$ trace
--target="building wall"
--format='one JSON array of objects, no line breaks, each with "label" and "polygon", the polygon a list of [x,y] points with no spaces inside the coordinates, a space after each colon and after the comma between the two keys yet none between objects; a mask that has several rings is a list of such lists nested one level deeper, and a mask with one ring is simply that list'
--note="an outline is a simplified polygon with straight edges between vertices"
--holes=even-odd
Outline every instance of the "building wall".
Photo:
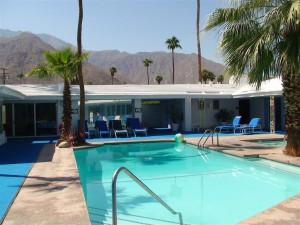
[{"label": "building wall", "polygon": [[[220,109],[226,109],[233,112],[233,116],[238,115],[238,100],[236,99],[202,99],[204,100],[198,99],[192,99],[191,104],[192,104],[191,109],[192,110],[191,115],[191,129],[192,129],[199,126],[201,130],[210,129],[212,129],[218,125],[219,125],[219,122],[215,119],[215,114],[219,112]],[[217,106],[216,102],[213,101],[218,101],[218,107],[215,106]]]},{"label": "building wall", "polygon": [[163,111],[163,105],[161,102],[161,104],[143,105],[142,108],[142,118],[141,122],[144,123],[142,124],[148,127],[164,127],[168,126],[164,124],[163,119],[163,115],[162,117]]},{"label": "building wall", "polygon": [[261,118],[261,125],[264,130],[269,130],[270,126],[269,121],[269,98],[263,97],[258,97],[256,98],[251,98],[250,101],[250,114],[251,118]]}]

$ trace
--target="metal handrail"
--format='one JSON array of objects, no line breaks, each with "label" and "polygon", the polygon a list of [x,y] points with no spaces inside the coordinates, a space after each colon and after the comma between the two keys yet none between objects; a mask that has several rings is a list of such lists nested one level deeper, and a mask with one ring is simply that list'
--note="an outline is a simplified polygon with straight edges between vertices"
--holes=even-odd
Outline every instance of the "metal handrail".
[{"label": "metal handrail", "polygon": [[205,144],[211,135],[212,138],[212,144],[214,144],[214,133],[216,133],[217,137],[217,145],[219,145],[219,140],[218,133],[214,131],[213,131],[210,129],[206,129],[202,136],[198,142],[198,148],[199,150],[201,141],[208,132],[208,135],[203,144],[202,143],[202,147],[203,149]]},{"label": "metal handrail", "polygon": [[[207,140],[210,136],[212,132],[212,130],[208,129],[207,128],[198,142],[198,148],[199,150],[201,141],[205,136],[209,131],[209,134],[204,143],[206,143]],[[204,145],[203,143],[202,148]],[[213,142],[213,139],[212,140]]]},{"label": "metal handrail", "polygon": [[174,211],[172,208],[159,197],[149,188],[139,179],[131,172],[125,167],[119,167],[115,172],[113,176],[112,183],[112,221],[113,225],[117,225],[117,211],[116,192],[116,185],[118,176],[121,171],[123,171],[139,185],[146,191],[161,204],[173,214],[173,215],[178,214],[180,223],[180,225],[183,225],[182,214],[179,212]]}]

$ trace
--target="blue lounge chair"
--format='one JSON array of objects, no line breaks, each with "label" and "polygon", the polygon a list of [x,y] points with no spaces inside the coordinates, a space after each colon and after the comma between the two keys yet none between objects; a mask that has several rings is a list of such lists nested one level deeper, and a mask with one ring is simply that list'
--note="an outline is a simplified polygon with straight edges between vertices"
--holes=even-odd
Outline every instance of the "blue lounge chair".
[{"label": "blue lounge chair", "polygon": [[[90,139],[90,134],[88,126],[88,122],[89,121],[85,120],[85,134],[86,138]],[[80,120],[76,121],[78,122],[78,130],[80,130]]]},{"label": "blue lounge chair", "polygon": [[95,127],[98,131],[101,139],[103,134],[104,134],[108,136],[108,134],[110,138],[111,137],[111,133],[107,126],[107,125],[106,121],[102,120],[97,120],[95,123]]},{"label": "blue lounge chair", "polygon": [[260,132],[262,132],[261,123],[260,125],[261,119],[262,118],[252,118],[249,124],[244,126],[241,126],[240,128],[242,132],[243,133],[247,133],[247,131],[254,133],[255,130],[260,130]]},{"label": "blue lounge chair", "polygon": [[132,130],[136,138],[136,133],[145,133],[145,136],[147,136],[147,128],[142,128],[140,125],[140,123],[139,118],[130,118],[130,127]]},{"label": "blue lounge chair", "polygon": [[232,124],[224,125],[215,127],[214,132],[218,132],[221,133],[223,129],[224,130],[228,130],[226,131],[233,130],[234,134],[236,130],[240,130],[240,124],[241,116],[237,116],[233,119]]}]

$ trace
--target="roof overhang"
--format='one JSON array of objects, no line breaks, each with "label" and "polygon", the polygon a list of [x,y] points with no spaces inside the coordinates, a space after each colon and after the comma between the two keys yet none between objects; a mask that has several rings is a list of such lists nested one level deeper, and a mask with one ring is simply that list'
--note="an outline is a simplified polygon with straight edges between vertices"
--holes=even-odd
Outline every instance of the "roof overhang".
[{"label": "roof overhang", "polygon": [[1,85],[0,88],[0,99],[5,100],[12,100],[21,99],[25,99],[25,95],[22,93],[18,91],[8,87],[4,85]]},{"label": "roof overhang", "polygon": [[[244,98],[266,96],[282,95],[282,87],[280,79],[271,79],[273,80],[263,82],[259,90],[252,86],[247,84],[240,85],[224,84],[185,84],[163,85],[85,85],[85,100],[117,100],[140,99],[183,99],[187,98],[194,99],[221,99]],[[53,85],[33,85],[25,84],[23,85],[12,85],[0,86],[0,99],[5,100],[16,100],[39,101],[59,101],[63,100],[63,84]],[[73,101],[80,101],[80,91],[78,85],[71,85],[71,95]]]},{"label": "roof overhang", "polygon": [[261,87],[258,89],[257,90],[255,86],[252,86],[248,84],[243,86],[232,94],[233,98],[242,98],[261,97],[274,96],[278,96],[282,95],[282,82],[280,78],[276,78],[262,82]]}]

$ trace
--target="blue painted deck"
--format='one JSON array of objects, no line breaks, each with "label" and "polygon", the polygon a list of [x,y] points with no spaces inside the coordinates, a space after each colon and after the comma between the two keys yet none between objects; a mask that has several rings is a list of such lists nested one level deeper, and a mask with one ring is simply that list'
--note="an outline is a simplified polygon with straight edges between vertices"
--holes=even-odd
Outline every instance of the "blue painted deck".
[{"label": "blue painted deck", "polygon": [[34,141],[31,139],[16,139],[14,140],[10,140],[5,144],[0,146],[0,224],[1,224],[7,212],[15,197],[23,183],[33,164],[36,160],[43,146],[47,141]]}]

